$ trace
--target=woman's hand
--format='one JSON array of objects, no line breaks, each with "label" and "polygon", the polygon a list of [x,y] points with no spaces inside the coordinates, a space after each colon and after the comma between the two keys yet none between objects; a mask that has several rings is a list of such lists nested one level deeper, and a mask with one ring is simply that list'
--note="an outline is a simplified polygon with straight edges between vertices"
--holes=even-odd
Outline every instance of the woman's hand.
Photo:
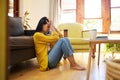
[{"label": "woman's hand", "polygon": [[58,29],[54,27],[55,31],[59,33],[59,30]]},{"label": "woman's hand", "polygon": [[52,21],[50,20],[49,19],[49,24],[52,32],[53,31],[54,31],[58,33],[59,35],[59,37],[63,37],[63,36],[60,31],[56,28],[55,27]]},{"label": "woman's hand", "polygon": [[56,31],[53,23],[50,19],[49,21],[50,28],[52,31]]},{"label": "woman's hand", "polygon": [[56,28],[55,27],[52,21],[50,20],[49,19],[49,24],[52,31],[57,31],[55,32],[59,33],[59,30]]}]

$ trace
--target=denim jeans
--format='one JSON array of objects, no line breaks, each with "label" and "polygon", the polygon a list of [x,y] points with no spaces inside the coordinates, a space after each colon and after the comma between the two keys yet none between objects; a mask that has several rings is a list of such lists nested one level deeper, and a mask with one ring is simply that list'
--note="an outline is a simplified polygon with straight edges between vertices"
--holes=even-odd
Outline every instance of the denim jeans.
[{"label": "denim jeans", "polygon": [[57,65],[60,61],[63,55],[67,58],[68,57],[74,53],[72,52],[74,52],[72,47],[68,38],[61,38],[61,40],[60,38],[54,46],[53,49],[49,52],[48,59],[48,64],[49,68],[53,68],[57,66]]}]

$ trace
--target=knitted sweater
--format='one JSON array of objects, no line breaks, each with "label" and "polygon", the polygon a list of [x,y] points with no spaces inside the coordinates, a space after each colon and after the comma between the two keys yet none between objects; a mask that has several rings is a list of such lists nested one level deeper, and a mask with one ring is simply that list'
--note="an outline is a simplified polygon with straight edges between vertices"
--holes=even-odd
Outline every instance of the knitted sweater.
[{"label": "knitted sweater", "polygon": [[52,35],[46,35],[40,32],[36,32],[33,36],[35,47],[37,59],[39,65],[39,69],[42,71],[44,71],[48,69],[48,44],[49,44],[53,45],[51,46],[52,48],[54,44],[58,41],[59,37],[60,36],[63,36],[61,35],[59,35],[57,32],[53,32]]}]

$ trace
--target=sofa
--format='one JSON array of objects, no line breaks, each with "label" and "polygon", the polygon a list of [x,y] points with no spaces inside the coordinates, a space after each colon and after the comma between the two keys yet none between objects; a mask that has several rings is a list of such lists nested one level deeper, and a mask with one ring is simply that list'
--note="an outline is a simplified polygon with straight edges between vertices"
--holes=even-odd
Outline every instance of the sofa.
[{"label": "sofa", "polygon": [[[91,47],[89,47],[90,43],[89,41],[86,41],[82,39],[89,38],[90,38],[89,31],[90,30],[84,30],[84,25],[79,23],[62,23],[64,24],[59,24],[58,27],[60,31],[64,32],[65,37],[68,37],[70,41],[75,52],[89,52],[89,48]],[[95,48],[92,56],[94,59],[95,55],[96,54],[94,54],[96,50],[96,48]]]},{"label": "sofa", "polygon": [[35,32],[35,30],[25,30],[23,29],[22,18],[18,17],[9,17],[9,26],[10,32],[8,45],[10,50],[9,55],[9,59],[10,57],[8,64],[10,65],[14,65],[20,63],[20,62],[28,60],[36,57],[35,52],[33,39],[32,37]]}]

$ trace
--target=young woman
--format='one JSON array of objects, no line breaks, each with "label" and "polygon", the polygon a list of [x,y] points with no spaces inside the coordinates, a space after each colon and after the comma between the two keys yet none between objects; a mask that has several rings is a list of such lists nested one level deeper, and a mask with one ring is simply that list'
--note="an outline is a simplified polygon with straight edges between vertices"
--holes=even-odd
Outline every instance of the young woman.
[{"label": "young woman", "polygon": [[[62,38],[62,34],[54,27],[52,23],[47,17],[42,17],[44,18],[41,18],[36,29],[36,31],[33,37],[35,46],[36,54],[39,66],[40,66],[40,70],[43,71],[53,68],[55,68],[60,61],[63,55],[68,59],[70,63],[70,67],[73,69],[80,70],[85,70],[85,68],[81,66],[76,63],[73,55],[74,52],[71,46],[70,42],[68,38]],[[49,33],[50,29],[52,33],[51,34]]]}]

